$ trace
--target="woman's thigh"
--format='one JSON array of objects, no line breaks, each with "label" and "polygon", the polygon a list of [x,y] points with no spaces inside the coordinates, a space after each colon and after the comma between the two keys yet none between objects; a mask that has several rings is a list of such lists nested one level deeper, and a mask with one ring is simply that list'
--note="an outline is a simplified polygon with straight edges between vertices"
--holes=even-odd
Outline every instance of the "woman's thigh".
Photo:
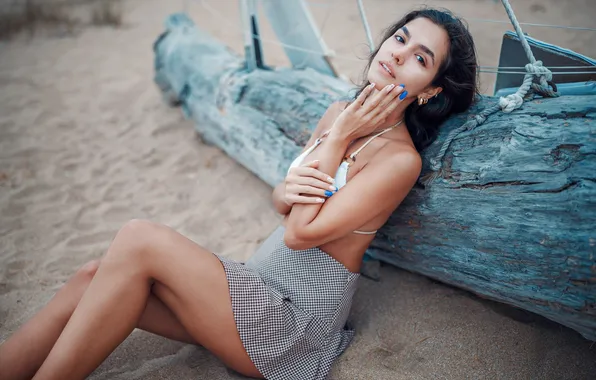
[{"label": "woman's thigh", "polygon": [[193,339],[219,357],[226,365],[243,374],[255,377],[262,377],[250,359],[243,346],[235,323],[227,279],[222,263],[215,255],[187,238],[166,226],[144,221],[133,221],[128,227],[130,238],[147,239],[145,248],[141,254],[150,276],[154,281],[152,291],[173,313]]}]

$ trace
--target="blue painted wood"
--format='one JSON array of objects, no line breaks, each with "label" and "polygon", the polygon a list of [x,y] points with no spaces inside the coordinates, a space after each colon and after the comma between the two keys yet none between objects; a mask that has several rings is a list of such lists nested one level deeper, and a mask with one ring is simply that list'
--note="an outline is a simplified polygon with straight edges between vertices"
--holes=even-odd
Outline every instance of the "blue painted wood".
[{"label": "blue painted wood", "polygon": [[[368,253],[374,258],[470,291],[481,296],[510,304],[542,315],[576,330],[590,340],[596,339],[596,96],[574,96],[528,102],[512,114],[496,114],[474,130],[463,133],[454,140],[444,159],[444,173],[427,188],[416,186],[374,240]],[[219,42],[195,27],[184,14],[168,17],[165,32],[155,44],[156,82],[168,101],[181,104],[186,115],[195,121],[196,128],[205,141],[214,144],[272,186],[282,180],[291,161],[299,152],[329,104],[349,91],[349,84],[310,69],[302,70],[280,69],[269,71],[258,70],[248,73],[242,60]],[[422,176],[429,170],[429,159],[435,155],[449,132],[463,123],[466,118],[497,101],[492,97],[483,97],[469,112],[452,118],[443,125],[438,140],[423,153],[424,165]]]}]

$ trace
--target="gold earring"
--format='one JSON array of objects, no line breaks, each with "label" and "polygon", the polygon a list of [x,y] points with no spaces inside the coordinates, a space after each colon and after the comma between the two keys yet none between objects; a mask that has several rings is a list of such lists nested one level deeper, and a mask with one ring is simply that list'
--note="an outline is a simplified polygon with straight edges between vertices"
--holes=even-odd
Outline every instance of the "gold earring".
[{"label": "gold earring", "polygon": [[419,98],[418,99],[418,105],[421,106],[428,103],[428,99],[421,97]]}]

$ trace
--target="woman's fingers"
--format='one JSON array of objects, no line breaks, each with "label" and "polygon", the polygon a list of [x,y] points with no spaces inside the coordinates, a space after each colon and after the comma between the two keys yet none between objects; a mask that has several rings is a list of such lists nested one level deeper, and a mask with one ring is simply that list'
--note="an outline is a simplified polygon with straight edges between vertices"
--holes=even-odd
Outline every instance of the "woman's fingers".
[{"label": "woman's fingers", "polygon": [[334,182],[332,178],[328,175],[323,172],[316,169],[315,167],[318,167],[318,160],[314,160],[316,161],[294,168],[291,173],[300,177],[311,177],[321,181],[326,182],[328,186]]},{"label": "woman's fingers", "polygon": [[400,97],[403,97],[404,92],[407,96],[407,92],[404,91],[404,86],[405,85],[401,84],[392,88],[382,99],[374,110],[370,112],[370,116],[376,120],[381,119],[390,115],[397,107],[401,101]]},{"label": "woman's fingers", "polygon": [[372,124],[379,123],[383,122],[395,110],[407,95],[407,91],[403,89],[402,84],[393,90],[392,93],[395,92],[395,94],[387,97],[384,102],[380,104],[378,108],[378,112],[374,115],[371,121]]},{"label": "woman's fingers", "polygon": [[295,182],[297,185],[308,186],[314,187],[319,189],[333,191],[337,191],[337,188],[333,185],[326,181],[324,181],[311,177],[299,177]]},{"label": "woman's fingers", "polygon": [[[371,96],[371,94],[375,88],[375,84],[371,82],[345,110],[349,109],[352,111],[358,111],[362,118],[365,115],[371,118],[376,118],[381,112],[388,116],[390,112],[388,112],[387,107],[404,99],[407,94],[403,84],[398,85],[392,84],[386,86],[375,94]],[[392,110],[396,109],[392,106]]]},{"label": "woman's fingers", "polygon": [[294,177],[290,177],[287,182],[289,182],[287,186],[291,185],[306,186],[314,188],[319,189],[324,192],[326,191],[330,191],[334,192],[337,191],[337,187],[331,184],[330,182],[319,179],[312,176],[306,175],[297,175]]},{"label": "woman's fingers", "polygon": [[335,192],[335,190],[325,189],[320,188],[307,185],[293,185],[288,191],[294,194],[305,195],[316,196],[326,198],[332,196]]},{"label": "woman's fingers", "polygon": [[319,166],[319,161],[315,160],[302,165],[298,167],[292,168],[290,173],[286,178],[286,203],[290,204],[299,203],[305,203],[309,204],[318,203],[322,203],[327,198],[333,195],[338,189],[333,184],[333,178],[314,168]]},{"label": "woman's fingers", "polygon": [[364,88],[357,98],[345,109],[355,110],[360,108],[365,102],[367,98],[372,92],[375,86],[375,83],[371,83],[371,84]]},{"label": "woman's fingers", "polygon": [[312,197],[304,196],[296,194],[292,194],[287,196],[287,201],[291,204],[317,204],[324,203],[326,199],[319,197]]},{"label": "woman's fingers", "polygon": [[376,94],[367,100],[361,110],[364,115],[374,116],[378,111],[380,105],[384,100],[388,98],[392,98],[394,88],[397,87],[393,84],[386,86]]}]

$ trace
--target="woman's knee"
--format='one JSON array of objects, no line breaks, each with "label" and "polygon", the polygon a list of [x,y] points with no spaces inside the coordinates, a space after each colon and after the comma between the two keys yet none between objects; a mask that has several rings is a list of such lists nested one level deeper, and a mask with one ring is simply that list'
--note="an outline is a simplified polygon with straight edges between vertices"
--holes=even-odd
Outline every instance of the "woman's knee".
[{"label": "woman's knee", "polygon": [[83,276],[92,278],[94,276],[98,269],[100,264],[100,260],[92,260],[83,265],[78,271],[77,273]]},{"label": "woman's knee", "polygon": [[79,282],[88,283],[92,280],[96,273],[98,269],[100,264],[100,260],[93,260],[88,262],[78,269],[74,276],[74,280]]},{"label": "woman's knee", "polygon": [[130,256],[137,256],[142,255],[157,237],[160,230],[159,225],[150,221],[139,219],[133,219],[124,224],[117,233],[106,256],[117,255],[121,259],[123,255]]}]

